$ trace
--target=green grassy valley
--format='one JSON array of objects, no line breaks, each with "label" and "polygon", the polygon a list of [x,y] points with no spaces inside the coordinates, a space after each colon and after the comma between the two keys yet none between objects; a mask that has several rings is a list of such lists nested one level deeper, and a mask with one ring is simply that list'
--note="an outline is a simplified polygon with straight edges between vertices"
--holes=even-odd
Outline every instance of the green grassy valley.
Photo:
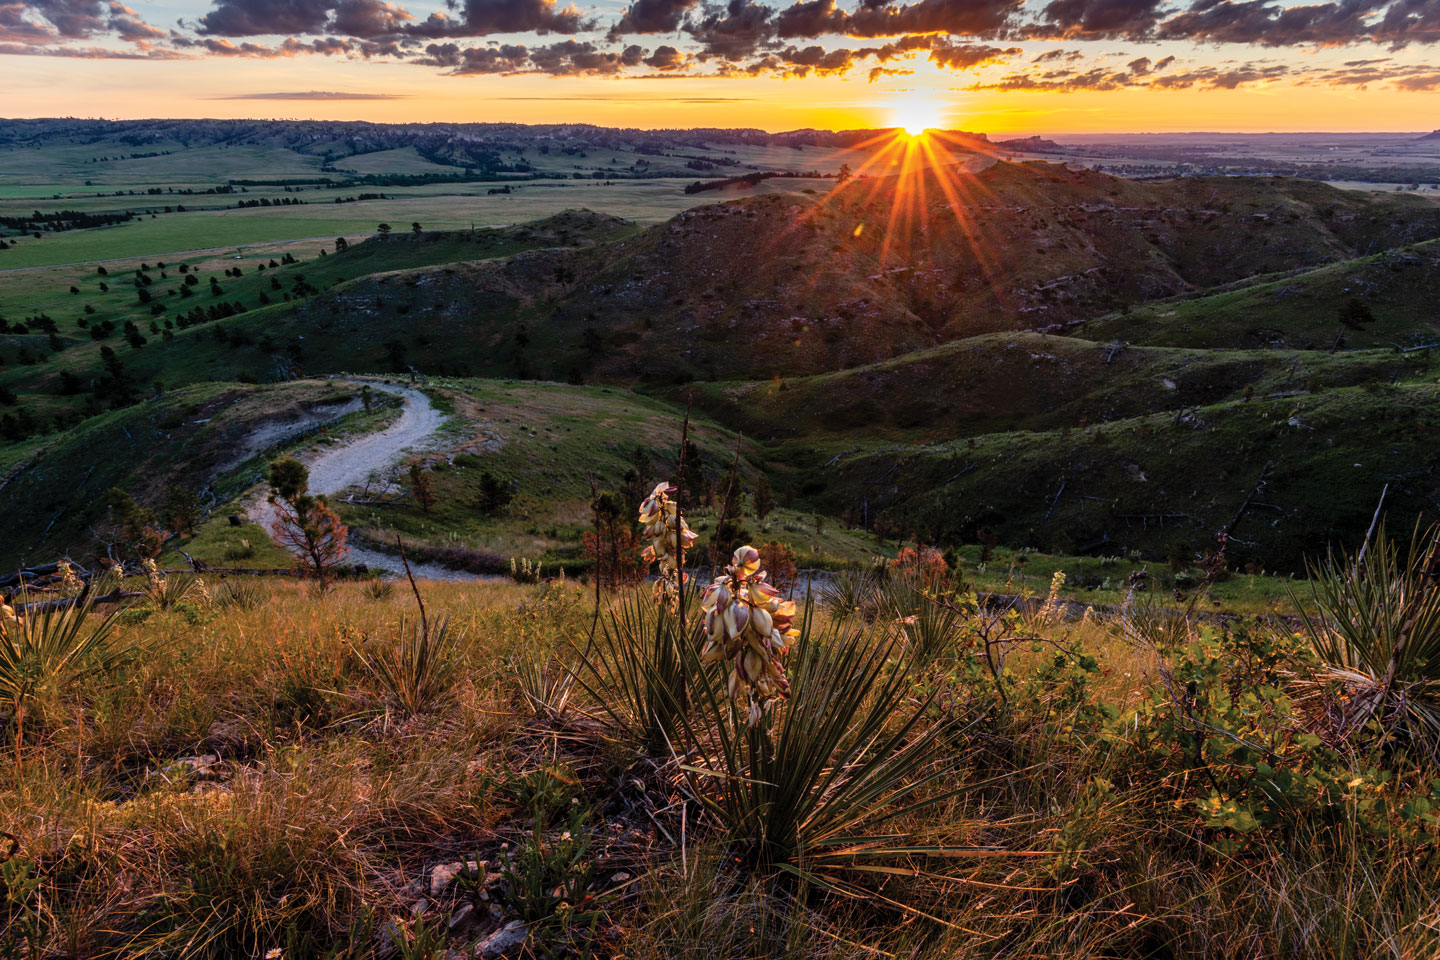
[{"label": "green grassy valley", "polygon": [[[37,562],[47,550],[80,552],[115,485],[153,504],[171,482],[205,490],[207,516],[222,518],[263,485],[262,450],[245,469],[188,453],[215,430],[205,404],[245,396],[227,415],[264,437],[292,380],[351,374],[333,390],[354,397],[360,374],[418,380],[449,417],[444,431],[390,470],[388,503],[341,506],[360,543],[391,550],[394,538],[470,572],[502,572],[516,558],[581,570],[592,476],[599,490],[637,492],[636,474],[668,464],[687,404],[716,432],[700,446],[707,500],[726,476],[740,434],[739,491],[752,499],[762,477],[780,511],[766,528],[787,532],[813,566],[861,566],[911,540],[958,550],[982,537],[1031,552],[1136,558],[1192,569],[1253,489],[1265,492],[1231,532],[1235,568],[1302,573],[1304,555],[1363,533],[1383,490],[1390,515],[1405,522],[1435,509],[1433,321],[1434,242],[1440,207],[1423,197],[1351,193],[1304,181],[1193,178],[1145,184],[1064,168],[995,163],[961,179],[969,201],[918,231],[893,219],[910,185],[902,178],[852,180],[821,195],[762,196],[704,206],[648,228],[608,214],[575,210],[521,225],[453,232],[398,220],[388,234],[310,247],[278,245],[9,273],[0,300],[6,488],[21,535],[7,547],[6,563]],[[99,465],[72,500],[62,482],[82,478],[92,453],[140,431],[171,444],[121,468]],[[239,535],[212,518],[197,546],[213,565]],[[399,473],[415,463],[430,477],[438,503],[420,510]],[[515,491],[504,509],[476,509],[482,477]],[[944,194],[945,173],[913,172],[930,196]]]}]

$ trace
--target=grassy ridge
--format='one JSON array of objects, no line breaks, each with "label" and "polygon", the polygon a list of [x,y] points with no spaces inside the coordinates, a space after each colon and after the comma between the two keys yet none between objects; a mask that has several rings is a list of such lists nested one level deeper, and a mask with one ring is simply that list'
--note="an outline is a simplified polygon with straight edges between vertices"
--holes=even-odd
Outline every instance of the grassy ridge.
[{"label": "grassy ridge", "polygon": [[[1433,307],[1440,293],[1440,242],[1425,242],[1305,271],[1238,282],[1224,290],[1186,299],[1158,301],[1090,321],[1080,328],[1085,336],[1100,340],[1115,339],[1145,345],[1208,348],[1258,347],[1300,349],[1329,349],[1339,343],[1350,349],[1435,342],[1440,330]],[[1360,300],[1375,318],[1359,326],[1345,326],[1339,319],[1340,308],[1350,300]]]},{"label": "grassy ridge", "polygon": [[1390,350],[1351,351],[1334,355],[1319,352],[1132,347],[1039,333],[1003,333],[965,339],[882,362],[824,375],[749,382],[696,383],[669,393],[693,393],[697,403],[725,421],[775,443],[822,446],[922,442],[996,432],[1074,427],[1232,400],[1426,376],[1430,366],[1424,354],[1401,356]]},{"label": "grassy ridge", "polygon": [[124,488],[143,504],[161,508],[167,488],[174,483],[197,493],[208,509],[222,504],[260,479],[260,454],[326,422],[333,437],[352,429],[365,429],[367,421],[387,414],[345,413],[356,405],[353,388],[313,380],[266,386],[218,383],[196,384],[139,404],[96,416],[69,430],[0,449],[0,475],[4,476],[9,537],[0,550],[2,567],[48,562],[68,553],[80,559],[100,548],[95,535],[107,525],[107,496],[112,487]]},{"label": "grassy ridge", "polygon": [[[101,371],[100,350],[104,344],[115,349],[132,380],[143,385],[159,380],[169,386],[242,377],[269,380],[279,359],[285,359],[291,371],[326,372],[383,368],[380,344],[395,335],[414,335],[400,328],[363,340],[325,336],[325,330],[287,322],[293,313],[286,302],[360,277],[425,266],[508,256],[532,247],[595,242],[632,229],[614,218],[573,211],[525,226],[456,234],[401,235],[354,245],[346,252],[261,271],[258,266],[279,258],[283,252],[267,248],[249,251],[237,260],[232,255],[192,254],[173,261],[125,261],[107,265],[108,276],[100,276],[94,267],[58,268],[10,275],[0,299],[0,315],[15,324],[34,314],[47,314],[56,322],[64,349],[56,353],[43,333],[0,337],[0,381],[40,415],[58,413],[81,402],[57,394],[61,371],[70,371],[85,385]],[[250,343],[216,342],[214,323],[176,331],[168,343],[149,326],[194,308],[239,302],[250,312],[219,324],[241,333]],[[152,299],[168,308],[156,318],[138,299],[133,277],[142,264],[150,265]],[[126,320],[136,323],[149,342],[139,350],[127,345],[119,334]],[[201,281],[190,297],[170,295],[183,285],[182,263]],[[103,341],[93,341],[89,330],[108,320],[116,331]],[[22,350],[49,359],[29,365],[19,362]],[[243,271],[237,279],[223,274],[235,266]],[[211,295],[210,278],[219,283],[220,296]],[[83,318],[91,328],[77,326]]]},{"label": "grassy ridge", "polygon": [[1235,530],[1229,556],[1233,565],[1293,570],[1296,558],[1330,544],[1352,543],[1364,534],[1384,487],[1390,487],[1386,505],[1396,529],[1408,528],[1416,517],[1440,509],[1435,436],[1440,389],[1434,382],[1328,390],[1318,395],[1207,406],[1179,414],[1150,415],[1073,430],[989,434],[959,442],[857,455],[840,461],[827,503],[832,510],[868,510],[898,531],[914,531],[942,542],[972,542],[980,528],[990,527],[1005,544],[1028,544],[1061,552],[1139,550],[1152,557],[1176,556],[1187,562],[1210,547],[1260,480],[1266,462],[1273,464],[1258,497]]}]

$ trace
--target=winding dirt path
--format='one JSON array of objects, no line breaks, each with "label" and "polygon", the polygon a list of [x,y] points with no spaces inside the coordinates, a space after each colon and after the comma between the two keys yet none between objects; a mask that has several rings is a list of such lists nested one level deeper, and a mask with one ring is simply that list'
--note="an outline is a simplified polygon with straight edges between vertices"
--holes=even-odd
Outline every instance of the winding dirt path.
[{"label": "winding dirt path", "polygon": [[[399,418],[383,430],[365,435],[342,445],[326,448],[302,457],[309,469],[310,492],[336,498],[354,488],[376,483],[383,487],[389,482],[384,472],[409,452],[425,448],[443,424],[445,417],[421,390],[405,386],[364,381],[372,389],[397,395],[403,399],[404,407]],[[348,562],[402,576],[405,570],[397,556],[354,543],[349,546]],[[477,580],[477,576],[434,564],[411,562],[411,568],[417,578],[441,580]],[[275,508],[262,497],[249,504],[246,515],[268,532],[275,519]]]}]

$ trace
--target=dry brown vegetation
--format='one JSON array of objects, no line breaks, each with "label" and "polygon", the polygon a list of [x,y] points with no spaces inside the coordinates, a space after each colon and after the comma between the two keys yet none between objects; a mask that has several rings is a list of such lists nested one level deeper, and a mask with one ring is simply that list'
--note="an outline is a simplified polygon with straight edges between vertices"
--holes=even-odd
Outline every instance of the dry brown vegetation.
[{"label": "dry brown vegetation", "polygon": [[[326,957],[470,955],[518,919],[529,934],[507,956],[744,957],[1286,957],[1433,956],[1437,941],[1434,767],[1412,743],[1368,735],[1339,739],[1317,705],[1326,679],[1301,641],[1277,625],[1184,623],[1139,604],[1121,621],[1026,619],[979,610],[965,592],[842,582],[813,611],[814,657],[846,647],[879,653],[877,675],[906,672],[891,727],[919,717],[901,744],[869,743],[855,763],[924,740],[926,759],[904,779],[921,790],[853,823],[857,835],[888,838],[836,852],[800,827],[798,851],[768,863],[723,814],[716,783],[636,739],[597,702],[609,688],[565,683],[565,665],[593,655],[591,595],[576,584],[422,584],[430,622],[419,629],[410,593],[342,582],[322,597],[300,583],[210,584],[215,601],[133,606],[119,614],[113,648],[141,652],[43,696],[30,711],[19,758],[0,761],[0,827],[15,838],[0,875],[1,942],[12,956],[245,956]],[[702,683],[692,678],[693,701],[675,749],[703,750],[714,741]],[[781,739],[803,701],[805,667],[791,652],[795,700],[776,709],[770,733]],[[447,637],[428,652],[445,670],[414,667],[418,629],[433,635],[442,616]],[[816,803],[830,800],[827,774],[793,788]],[[860,719],[885,691],[869,687],[853,714]],[[649,603],[646,587],[613,603]]]}]

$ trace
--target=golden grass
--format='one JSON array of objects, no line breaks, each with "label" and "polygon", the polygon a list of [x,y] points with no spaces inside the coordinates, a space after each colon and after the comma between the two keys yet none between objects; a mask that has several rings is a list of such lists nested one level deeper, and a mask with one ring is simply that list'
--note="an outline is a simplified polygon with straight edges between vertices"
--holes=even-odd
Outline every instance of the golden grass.
[{"label": "golden grass", "polygon": [[[1225,850],[1232,833],[1205,826],[1191,801],[1202,793],[1202,775],[1178,757],[1169,767],[1137,765],[1125,716],[1151,699],[1160,658],[1106,621],[1018,626],[1098,659],[1083,703],[1112,705],[1122,720],[1101,729],[1051,683],[1002,713],[986,683],[951,679],[937,706],[968,722],[941,734],[948,800],[890,825],[919,843],[985,845],[997,855],[965,860],[899,860],[896,873],[863,876],[867,898],[832,895],[788,876],[746,874],[665,757],[646,757],[600,723],[580,692],[563,712],[537,709],[525,670],[586,641],[592,609],[579,586],[423,584],[427,607],[469,638],[451,698],[413,717],[387,710],[385,696],[353,652],[362,639],[392,637],[414,605],[406,590],[377,598],[360,583],[342,583],[320,598],[300,583],[265,580],[266,602],[254,607],[122,613],[121,641],[148,641],[152,653],[56,697],[26,736],[22,763],[0,762],[0,825],[20,846],[0,877],[0,944],[29,916],[44,933],[43,955],[260,956],[277,947],[288,957],[379,956],[433,928],[464,950],[514,915],[502,882],[485,890],[458,881],[432,896],[428,879],[435,864],[479,858],[501,873],[511,851],[526,842],[554,852],[561,829],[586,830],[593,902],[569,905],[535,928],[527,948],[536,956],[596,954],[636,958],[1027,957],[1423,957],[1440,955],[1435,831],[1381,836],[1341,809],[1318,810],[1286,829],[1262,830]],[[561,770],[562,798],[536,837],[527,774]],[[1005,664],[1016,680],[1042,675],[1057,649],[1019,644]],[[474,909],[451,931],[445,925],[465,903]],[[1354,756],[1357,771],[1384,758]]]}]

